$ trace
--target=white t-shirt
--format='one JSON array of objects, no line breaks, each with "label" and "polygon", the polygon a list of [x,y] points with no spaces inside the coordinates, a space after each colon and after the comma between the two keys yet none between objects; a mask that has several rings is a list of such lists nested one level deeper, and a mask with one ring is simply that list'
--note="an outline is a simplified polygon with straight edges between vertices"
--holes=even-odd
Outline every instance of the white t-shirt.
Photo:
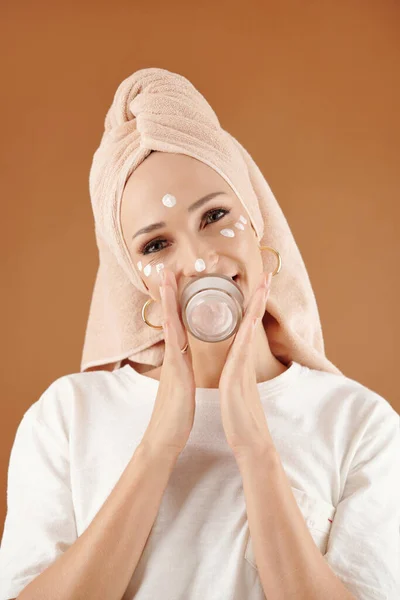
[{"label": "white t-shirt", "polygon": [[[347,377],[314,370],[293,362],[284,373],[257,385],[269,428],[294,494],[314,541],[335,573],[356,598],[366,600],[399,600],[400,485],[399,481],[400,447],[399,415],[383,397]],[[18,427],[9,462],[7,496],[8,508],[0,551],[0,600],[14,598],[84,532],[111,492],[131,458],[149,423],[159,383],[126,365],[113,372],[102,371],[70,374],[55,380],[25,413]],[[218,389],[197,388],[194,425],[186,447],[179,456],[162,499],[159,512],[140,560],[122,600],[205,600],[264,600],[248,525],[242,481],[235,459],[226,441],[221,420]]]}]

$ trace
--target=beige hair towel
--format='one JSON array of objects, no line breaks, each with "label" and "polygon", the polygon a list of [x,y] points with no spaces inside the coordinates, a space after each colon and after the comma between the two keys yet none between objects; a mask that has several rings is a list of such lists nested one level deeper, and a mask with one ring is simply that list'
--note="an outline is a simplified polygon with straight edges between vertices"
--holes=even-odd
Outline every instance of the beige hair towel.
[{"label": "beige hair towel", "polygon": [[[152,151],[186,154],[205,163],[225,179],[241,202],[256,232],[259,243],[278,249],[282,259],[282,269],[273,279],[265,316],[263,321],[272,353],[286,365],[293,360],[310,368],[342,374],[325,356],[323,336],[316,301],[307,271],[286,219],[266,180],[250,155],[235,138],[222,128],[214,111],[200,92],[184,76],[158,68],[146,68],[135,72],[119,85],[105,119],[105,129],[99,146],[94,155],[89,178],[91,201],[94,215],[96,240],[99,252],[99,265],[91,302],[80,369],[118,369],[123,359],[157,367],[162,364],[164,353],[163,331],[149,328],[141,318],[141,307],[149,297],[136,266],[132,263],[122,232],[120,217],[121,199],[127,179]],[[160,303],[152,303],[149,308],[149,320],[160,324],[162,316]],[[263,250],[262,257],[266,272],[276,268],[275,254]]]}]

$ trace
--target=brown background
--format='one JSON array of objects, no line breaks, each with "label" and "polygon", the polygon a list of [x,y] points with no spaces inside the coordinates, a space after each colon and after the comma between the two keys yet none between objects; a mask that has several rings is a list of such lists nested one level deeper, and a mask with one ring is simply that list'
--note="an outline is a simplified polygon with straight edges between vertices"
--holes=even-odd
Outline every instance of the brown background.
[{"label": "brown background", "polygon": [[2,4],[1,56],[7,59],[3,68],[1,164],[2,168],[1,252],[2,302],[0,473],[0,524],[4,524],[8,460],[18,424],[27,409],[57,377],[79,371],[85,328],[98,261],[88,187],[91,159],[102,135],[105,115],[120,82],[139,68],[160,67],[185,75],[211,103],[223,126],[247,148],[260,167],[282,207],[307,266],[320,311],[327,357],[347,375],[384,396],[399,413],[398,369],[399,303],[399,208],[400,4],[394,0],[268,1],[152,2],[147,4],[130,2],[59,3],[22,1]]}]

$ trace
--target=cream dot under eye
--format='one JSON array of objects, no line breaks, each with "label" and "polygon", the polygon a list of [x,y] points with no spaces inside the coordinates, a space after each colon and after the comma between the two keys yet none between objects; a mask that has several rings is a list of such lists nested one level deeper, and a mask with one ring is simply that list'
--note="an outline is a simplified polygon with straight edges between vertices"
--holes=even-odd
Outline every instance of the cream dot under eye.
[{"label": "cream dot under eye", "polygon": [[151,271],[151,265],[149,264],[144,267],[143,271],[146,276],[150,275]]},{"label": "cream dot under eye", "polygon": [[231,229],[224,229],[219,232],[226,237],[233,237],[235,236],[235,232]]}]

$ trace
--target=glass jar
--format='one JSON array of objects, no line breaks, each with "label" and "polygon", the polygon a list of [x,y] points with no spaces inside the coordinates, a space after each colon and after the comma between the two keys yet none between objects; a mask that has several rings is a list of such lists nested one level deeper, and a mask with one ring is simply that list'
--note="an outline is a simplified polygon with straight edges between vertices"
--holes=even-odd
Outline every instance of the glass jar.
[{"label": "glass jar", "polygon": [[228,276],[216,274],[204,274],[189,282],[182,291],[180,303],[183,323],[189,332],[198,339],[207,342],[217,342],[225,340],[235,334],[239,327],[243,316],[244,295],[236,282]]}]

